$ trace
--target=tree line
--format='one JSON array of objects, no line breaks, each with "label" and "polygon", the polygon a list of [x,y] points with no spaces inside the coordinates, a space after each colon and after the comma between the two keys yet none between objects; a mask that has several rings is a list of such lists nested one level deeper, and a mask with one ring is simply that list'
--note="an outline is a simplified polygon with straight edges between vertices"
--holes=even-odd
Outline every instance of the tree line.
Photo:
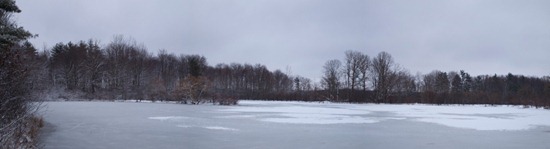
[{"label": "tree line", "polygon": [[420,74],[412,75],[393,61],[391,55],[385,52],[381,52],[373,58],[358,51],[346,51],[344,63],[337,59],[327,61],[323,68],[324,75],[321,81],[324,92],[323,97],[328,100],[350,102],[391,103],[419,103],[442,104],[499,104],[528,105],[540,107],[550,107],[550,76],[538,77],[532,77],[521,75],[516,75],[509,73],[506,75],[486,75],[472,76],[463,70],[458,71],[444,72],[436,70],[430,73],[422,75]]},{"label": "tree line", "polygon": [[[195,104],[207,102],[226,104],[235,104],[237,99],[288,100],[319,101],[326,100],[337,102],[370,103],[420,103],[443,104],[508,104],[542,106],[548,106],[550,98],[550,77],[532,77],[512,74],[502,75],[486,75],[472,76],[463,70],[448,72],[434,71],[430,73],[413,75],[394,61],[392,56],[386,52],[381,52],[372,57],[359,51],[346,50],[344,60],[328,60],[323,67],[323,76],[319,83],[305,77],[288,75],[279,70],[269,71],[265,65],[237,64],[239,63],[208,65],[206,57],[198,55],[177,55],[161,50],[157,54],[149,53],[145,46],[137,44],[135,40],[119,35],[103,47],[93,40],[57,44],[48,50],[40,52],[32,52],[33,66],[45,66],[33,69],[34,87],[39,90],[56,86],[68,91],[81,93],[79,97],[86,99],[122,99],[151,100],[169,100]],[[31,44],[23,44],[28,51],[36,51]]]},{"label": "tree line", "polygon": [[[43,94],[51,94],[59,91],[67,92],[52,98],[112,99],[153,100],[169,100],[184,103],[196,104],[208,102],[220,104],[236,104],[237,99],[252,99],[279,100],[298,99],[298,92],[307,92],[312,90],[311,80],[300,76],[291,76],[279,70],[269,71],[266,66],[259,64],[254,65],[233,63],[229,64],[218,64],[214,66],[208,65],[206,58],[199,55],[177,55],[161,50],[157,54],[149,53],[145,46],[137,44],[133,39],[118,35],[110,42],[104,46],[99,45],[99,42],[91,40],[65,43],[58,43],[49,49],[39,52],[29,43],[26,48],[30,51],[28,56],[37,68],[33,70],[32,77],[34,90]],[[306,94],[300,94],[302,98],[306,99]]]}]

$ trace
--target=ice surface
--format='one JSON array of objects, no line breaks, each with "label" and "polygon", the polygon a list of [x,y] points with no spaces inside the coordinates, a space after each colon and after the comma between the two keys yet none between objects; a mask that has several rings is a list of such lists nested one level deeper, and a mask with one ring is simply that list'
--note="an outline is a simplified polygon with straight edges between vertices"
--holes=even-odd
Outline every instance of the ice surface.
[{"label": "ice surface", "polygon": [[148,119],[159,120],[175,120],[188,119],[188,117],[178,116],[162,116],[158,117],[148,117]]},{"label": "ice surface", "polygon": [[205,126],[207,127],[202,127],[204,128],[214,130],[220,130],[233,131],[237,131],[237,129],[224,127],[218,126]]},{"label": "ice surface", "polygon": [[519,148],[542,149],[550,147],[549,110],[505,106],[487,107],[482,105],[466,106],[438,106],[417,104],[411,105],[369,104],[343,104],[326,102],[320,103],[291,102],[241,101],[235,106],[190,105],[159,103],[119,102],[46,102],[42,112],[46,123],[39,140],[45,149],[90,149],[135,148],[145,149],[174,148],[202,149],[235,148],[243,149],[256,148],[269,149],[292,148],[309,148],[322,149],[345,148],[424,148],[428,149],[451,148],[485,148],[514,149]]},{"label": "ice surface", "polygon": [[378,121],[371,118],[356,116],[352,115],[362,115],[369,114],[369,111],[361,110],[354,110],[342,108],[325,107],[319,106],[313,106],[320,104],[316,104],[306,103],[302,104],[299,102],[283,102],[275,104],[287,103],[280,106],[271,107],[259,106],[267,104],[256,101],[246,101],[242,104],[246,106],[239,106],[235,108],[224,110],[222,111],[233,112],[259,113],[263,113],[255,116],[246,114],[247,115],[233,115],[232,117],[250,118],[254,118],[269,114],[279,116],[281,117],[259,118],[264,121],[275,122],[287,123],[310,124],[327,124],[350,123],[373,123]]},{"label": "ice surface", "polygon": [[[407,119],[417,121],[434,123],[452,127],[479,130],[523,130],[533,128],[539,126],[550,126],[550,110],[528,108],[527,109],[516,106],[495,106],[473,105],[444,105],[404,104],[348,104],[304,102],[284,102],[262,101],[240,101],[241,106],[237,106],[221,111],[238,112],[242,112],[247,117],[257,118],[263,121],[284,123],[307,124],[370,123],[374,123],[386,120]],[[380,117],[370,114],[374,112],[386,112],[393,116]],[[266,113],[279,117],[262,118]],[[257,113],[256,117],[249,115],[252,113]],[[239,117],[239,115],[233,115],[233,117]]]},{"label": "ice surface", "polygon": [[192,128],[192,126],[184,125],[176,125],[176,127],[185,128]]},{"label": "ice surface", "polygon": [[379,122],[379,121],[372,119],[367,118],[358,116],[340,115],[332,114],[314,114],[310,113],[306,114],[301,114],[283,113],[285,114],[280,114],[278,115],[285,117],[283,118],[263,118],[260,120],[271,122],[287,123],[306,124],[334,124],[365,123],[372,123]]},{"label": "ice surface", "polygon": [[200,128],[212,130],[217,130],[232,131],[238,131],[238,129],[231,128],[219,126],[206,126],[202,127],[198,126],[180,125],[176,125],[176,127],[183,128]]}]

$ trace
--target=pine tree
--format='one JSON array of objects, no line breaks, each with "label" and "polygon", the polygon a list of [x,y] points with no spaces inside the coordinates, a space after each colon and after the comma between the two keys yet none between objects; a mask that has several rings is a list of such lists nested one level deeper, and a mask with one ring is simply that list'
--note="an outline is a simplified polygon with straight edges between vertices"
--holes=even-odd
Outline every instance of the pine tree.
[{"label": "pine tree", "polygon": [[15,5],[15,1],[11,0],[0,0],[0,118],[0,146],[3,148],[28,148],[22,140],[23,136],[21,133],[21,128],[25,127],[23,121],[27,120],[30,113],[30,102],[25,98],[28,94],[28,87],[26,83],[28,74],[25,67],[23,60],[25,52],[23,42],[27,39],[34,36],[11,20],[11,15],[14,13],[19,13],[22,11]]}]

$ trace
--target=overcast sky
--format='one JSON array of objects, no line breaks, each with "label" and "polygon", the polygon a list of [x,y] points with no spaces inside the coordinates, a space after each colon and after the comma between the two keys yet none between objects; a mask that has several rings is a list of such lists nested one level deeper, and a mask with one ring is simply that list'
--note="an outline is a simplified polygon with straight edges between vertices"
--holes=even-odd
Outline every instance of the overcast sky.
[{"label": "overcast sky", "polygon": [[19,24],[40,37],[30,40],[39,48],[53,46],[55,43],[93,39],[99,40],[104,45],[109,43],[115,35],[120,34],[134,38],[137,42],[145,44],[151,52],[156,53],[160,48],[176,54],[199,54],[206,57],[210,65],[233,62],[254,64],[259,63],[266,65],[271,70],[281,69],[285,73],[289,67],[293,75],[300,75],[317,80],[321,77],[323,64],[330,59],[344,59],[345,50],[357,50],[372,56],[382,51],[390,53],[396,62],[413,74],[419,73],[428,73],[433,70],[452,71],[465,70],[473,75],[486,74],[504,74],[509,73],[536,76],[550,75],[550,0],[507,0],[503,1],[485,0],[458,0],[454,1],[432,0],[380,0],[372,1],[350,0],[161,0],[20,0],[16,2],[23,12],[15,16]]}]

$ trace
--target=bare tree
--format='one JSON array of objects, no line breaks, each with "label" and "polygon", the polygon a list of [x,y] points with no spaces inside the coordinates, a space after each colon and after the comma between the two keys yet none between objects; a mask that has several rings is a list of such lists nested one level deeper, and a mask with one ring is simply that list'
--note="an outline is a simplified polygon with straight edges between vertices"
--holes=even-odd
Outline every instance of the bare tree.
[{"label": "bare tree", "polygon": [[357,87],[359,82],[360,70],[362,55],[359,51],[353,51],[349,50],[351,51],[346,51],[345,56],[346,56],[344,70],[345,75],[346,79],[346,87],[352,90],[353,91]]},{"label": "bare tree", "polygon": [[340,70],[342,65],[340,61],[335,59],[327,61],[323,67],[324,69],[324,75],[322,79],[322,84],[325,86],[325,90],[327,90],[329,94],[328,98],[332,100],[339,101],[339,91],[341,83],[340,81],[341,75]]},{"label": "bare tree", "polygon": [[115,98],[127,99],[127,92],[129,88],[130,77],[128,72],[130,71],[128,65],[129,67],[129,51],[132,47],[131,46],[136,42],[132,39],[126,39],[123,35],[114,36],[113,41],[110,42],[105,49],[106,57],[106,62],[107,66],[106,71],[106,82],[108,82],[108,89],[114,93],[117,94]]},{"label": "bare tree", "polygon": [[422,100],[424,100],[420,102],[430,103],[433,103],[436,97],[435,98],[436,92],[436,82],[437,72],[435,71],[432,72],[423,76],[422,83],[421,91],[422,93]]},{"label": "bare tree", "polygon": [[381,52],[373,59],[372,64],[372,73],[373,86],[375,87],[374,92],[375,90],[375,102],[383,102],[387,101],[387,100],[390,95],[390,91],[392,83],[390,76],[394,73],[393,68],[395,64],[394,63],[393,59],[389,53],[385,52]]},{"label": "bare tree", "polygon": [[366,91],[367,87],[367,83],[368,77],[367,75],[370,64],[370,60],[368,56],[358,51],[346,51],[345,56],[346,54],[346,58],[343,72],[345,75],[345,84],[348,89],[348,98],[350,101],[357,102],[362,97],[357,97],[355,94],[357,88],[362,87],[363,91]]},{"label": "bare tree", "polygon": [[395,68],[395,69],[390,75],[390,92],[394,97],[385,102],[396,103],[411,102],[414,95],[417,89],[417,85],[415,77],[412,76],[408,71],[404,70],[400,70],[399,68]]},{"label": "bare tree", "polygon": [[[158,61],[156,68],[156,71],[157,77],[161,78],[162,82],[165,87],[167,95],[163,98],[170,98],[170,96],[176,88],[178,80],[178,79],[182,77],[178,77],[178,71],[177,69],[181,63],[175,55],[167,53],[167,51],[165,50],[160,50],[158,54],[157,53]],[[189,61],[189,57],[185,60]]]},{"label": "bare tree", "polygon": [[362,88],[363,91],[366,91],[368,87],[367,88],[368,80],[368,75],[371,64],[371,61],[368,55],[364,54],[362,54],[359,58],[358,63],[359,67],[358,67],[360,75],[359,76],[359,84]]},{"label": "bare tree", "polygon": [[279,70],[277,70],[273,73],[274,81],[274,89],[276,94],[284,94],[289,93],[292,87],[292,81],[288,75]]},{"label": "bare tree", "polygon": [[95,94],[98,88],[100,88],[101,78],[102,80],[102,75],[104,71],[104,65],[105,67],[103,51],[100,49],[99,44],[97,41],[89,40],[87,44],[86,52],[86,56],[84,60],[83,66],[85,70],[84,72],[85,84],[84,82],[85,87],[84,87],[86,92],[87,91],[91,93],[91,94]]}]

